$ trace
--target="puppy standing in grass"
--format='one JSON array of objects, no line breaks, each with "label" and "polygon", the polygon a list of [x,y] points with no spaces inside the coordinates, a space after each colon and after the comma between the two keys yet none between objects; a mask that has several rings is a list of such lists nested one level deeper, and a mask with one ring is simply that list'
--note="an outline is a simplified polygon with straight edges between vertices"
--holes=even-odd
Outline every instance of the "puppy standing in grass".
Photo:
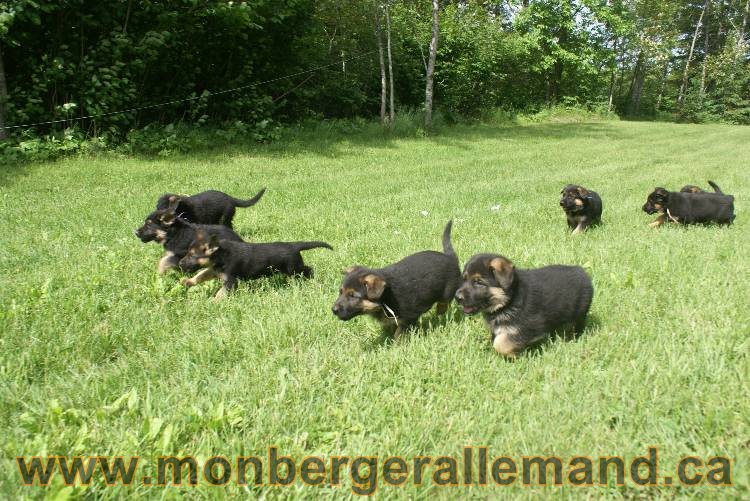
[{"label": "puppy standing in grass", "polygon": [[724,195],[715,183],[709,181],[710,185],[715,188],[716,193],[703,192],[699,193],[689,192],[672,192],[660,187],[655,188],[653,192],[649,194],[646,202],[641,209],[648,214],[659,214],[656,220],[648,225],[652,227],[657,227],[668,222],[673,222],[681,224],[694,224],[705,223],[732,224],[735,218],[733,201],[734,197],[730,195]]},{"label": "puppy standing in grass", "polygon": [[560,201],[560,205],[563,209],[566,215],[568,224],[574,235],[575,234],[581,233],[591,226],[601,222],[602,208],[602,201],[598,193],[587,189],[581,186],[569,184],[565,186],[561,192],[562,197]]},{"label": "puppy standing in grass", "polygon": [[212,190],[202,192],[191,196],[172,194],[164,194],[158,199],[156,209],[161,210],[172,208],[185,219],[195,224],[220,224],[232,228],[232,221],[237,207],[245,208],[255,205],[267,190],[263,188],[252,198],[245,200],[238,199],[220,191]]},{"label": "puppy standing in grass", "polygon": [[411,255],[392,265],[378,269],[355,266],[348,268],[337,298],[332,309],[333,313],[342,320],[348,320],[362,314],[373,316],[388,330],[395,330],[394,336],[397,340],[413,324],[437,302],[437,312],[440,316],[445,313],[461,280],[458,258],[451,244],[451,234],[452,220],[446,225],[443,235],[443,252],[425,251]]},{"label": "puppy standing in grass", "polygon": [[333,249],[328,243],[316,241],[303,242],[246,243],[224,239],[199,231],[186,256],[180,262],[180,266],[185,270],[200,267],[205,268],[191,278],[182,281],[183,285],[190,287],[211,279],[219,278],[223,281],[223,285],[214,298],[219,299],[225,296],[236,288],[239,279],[249,280],[280,273],[288,276],[301,275],[306,278],[312,277],[313,273],[312,269],[304,264],[301,251],[317,248]]},{"label": "puppy standing in grass", "polygon": [[165,253],[158,263],[158,272],[162,274],[173,268],[177,267],[178,263],[188,252],[190,246],[199,230],[208,236],[213,235],[223,239],[241,241],[241,237],[229,228],[222,225],[197,225],[179,217],[175,212],[175,207],[173,206],[167,209],[154,211],[147,217],[143,225],[135,231],[136,236],[144,243],[155,241],[164,245]]},{"label": "puppy standing in grass", "polygon": [[470,315],[481,312],[490,331],[492,345],[497,352],[509,358],[517,356],[522,350],[547,338],[552,331],[572,323],[576,333],[581,333],[585,327],[586,318],[593,296],[593,286],[590,278],[580,266],[553,265],[537,269],[517,270],[511,261],[502,256],[494,254],[477,254],[466,263],[463,274],[463,283],[456,293],[456,299],[462,306],[465,314]]}]

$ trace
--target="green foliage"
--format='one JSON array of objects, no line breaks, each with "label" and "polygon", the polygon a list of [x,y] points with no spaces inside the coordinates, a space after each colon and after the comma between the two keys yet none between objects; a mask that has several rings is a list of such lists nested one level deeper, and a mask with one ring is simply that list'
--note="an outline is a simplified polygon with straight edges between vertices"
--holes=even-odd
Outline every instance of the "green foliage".
[{"label": "green foliage", "polygon": [[[79,133],[114,148],[134,136],[139,146],[125,146],[126,151],[174,152],[205,141],[177,136],[166,127],[207,126],[230,133],[238,121],[255,131],[264,123],[294,123],[310,119],[369,117],[377,114],[381,90],[374,32],[380,1],[298,0],[136,2],[128,0],[52,0],[48,1],[16,0],[0,3],[0,45],[8,88],[5,122],[11,125],[52,121],[24,132],[12,129],[13,143],[2,147],[6,152],[33,136],[40,139],[35,150],[55,149],[65,129],[76,127]],[[529,113],[572,101],[586,108],[610,101],[619,114],[638,117],[674,116],[684,121],[747,123],[750,97],[748,43],[736,40],[745,15],[741,2],[711,2],[698,33],[683,105],[677,103],[689,47],[704,5],[700,2],[641,0],[512,0],[505,2],[442,2],[440,39],[435,76],[435,108],[448,123],[486,117],[499,107]],[[395,98],[398,110],[422,110],[425,90],[425,60],[431,35],[431,3],[417,0],[390,0]],[[708,68],[705,89],[697,88],[705,61]],[[139,135],[129,131],[150,128]],[[261,130],[260,141],[269,139]]]}]

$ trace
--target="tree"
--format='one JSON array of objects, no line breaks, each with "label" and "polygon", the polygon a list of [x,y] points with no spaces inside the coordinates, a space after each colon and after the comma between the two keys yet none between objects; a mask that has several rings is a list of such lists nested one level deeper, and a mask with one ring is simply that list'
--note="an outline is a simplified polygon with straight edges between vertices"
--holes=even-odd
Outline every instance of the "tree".
[{"label": "tree", "polygon": [[3,60],[2,48],[0,45],[0,140],[5,140],[7,137],[5,116],[6,118],[6,104],[8,100],[7,90]]},{"label": "tree", "polygon": [[375,22],[378,57],[380,72],[381,91],[380,106],[380,115],[381,125],[385,127],[387,124],[386,108],[387,96],[386,72],[384,58],[381,23],[381,6],[377,5],[375,12]]},{"label": "tree", "polygon": [[696,43],[702,24],[704,16],[708,8],[709,0],[706,0],[703,7],[694,31],[689,51],[687,57],[683,73],[682,82],[678,96],[678,108],[681,108],[684,103],[685,93],[687,89],[689,75],[689,71]]},{"label": "tree", "polygon": [[390,0],[387,0],[385,4],[386,32],[388,65],[389,85],[389,94],[390,98],[389,107],[389,123],[390,127],[393,127],[395,122],[394,95],[394,89],[393,66],[392,61],[391,38],[391,27],[389,7]]},{"label": "tree", "polygon": [[425,99],[425,127],[426,131],[432,130],[433,98],[433,82],[440,27],[439,22],[439,0],[432,0],[432,35],[429,49],[429,53],[426,74]]}]

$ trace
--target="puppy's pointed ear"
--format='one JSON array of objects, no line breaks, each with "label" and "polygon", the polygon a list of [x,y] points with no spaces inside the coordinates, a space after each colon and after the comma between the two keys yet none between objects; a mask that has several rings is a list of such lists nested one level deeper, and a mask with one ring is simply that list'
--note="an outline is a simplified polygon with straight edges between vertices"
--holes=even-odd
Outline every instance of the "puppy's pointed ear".
[{"label": "puppy's pointed ear", "polygon": [[489,262],[489,267],[499,285],[504,289],[508,288],[512,285],[515,271],[512,262],[502,257],[496,257]]},{"label": "puppy's pointed ear", "polygon": [[219,239],[216,235],[212,235],[209,240],[208,242],[207,255],[211,255],[216,252],[219,248]]},{"label": "puppy's pointed ear", "polygon": [[660,187],[656,187],[654,190],[654,194],[655,193],[662,196],[666,196],[668,195],[668,191],[664,188]]},{"label": "puppy's pointed ear", "polygon": [[382,295],[384,291],[386,284],[385,280],[381,277],[377,275],[373,274],[369,274],[362,277],[361,282],[366,286],[367,294],[368,299],[373,300],[379,299]]},{"label": "puppy's pointed ear", "polygon": [[345,268],[342,268],[342,274],[347,275],[357,270],[362,268],[361,266],[357,265],[353,265]]},{"label": "puppy's pointed ear", "polygon": [[586,188],[582,187],[578,187],[578,192],[580,197],[584,198],[588,196],[589,195],[589,191]]},{"label": "puppy's pointed ear", "polygon": [[177,217],[176,212],[175,214],[174,208],[170,208],[167,210],[161,215],[160,219],[162,223],[168,225],[172,225],[175,221]]}]

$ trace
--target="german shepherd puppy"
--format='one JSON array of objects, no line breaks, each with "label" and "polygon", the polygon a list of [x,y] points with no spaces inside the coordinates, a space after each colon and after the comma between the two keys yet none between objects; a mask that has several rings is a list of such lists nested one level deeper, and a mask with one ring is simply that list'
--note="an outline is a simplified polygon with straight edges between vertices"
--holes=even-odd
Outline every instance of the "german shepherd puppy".
[{"label": "german shepherd puppy", "polygon": [[561,192],[562,197],[560,201],[560,205],[563,209],[566,215],[568,225],[574,234],[582,233],[590,226],[601,223],[602,207],[602,201],[598,193],[587,189],[581,186],[569,184],[565,186]]},{"label": "german shepherd puppy", "polygon": [[340,319],[345,321],[365,313],[375,318],[388,330],[395,330],[394,335],[396,339],[417,321],[419,317],[437,303],[437,312],[440,316],[445,313],[461,280],[458,258],[451,244],[452,220],[445,227],[442,240],[443,252],[423,251],[409,256],[394,264],[378,269],[355,266],[346,269],[339,295],[332,308],[332,312]]},{"label": "german shepherd puppy", "polygon": [[172,194],[164,194],[158,199],[156,209],[161,211],[173,206],[179,215],[192,223],[201,224],[221,224],[231,228],[234,215],[237,207],[245,208],[255,205],[263,195],[266,189],[262,188],[253,198],[245,200],[238,199],[220,191],[212,190],[202,192],[191,196]]},{"label": "german shepherd puppy", "polygon": [[307,279],[313,276],[313,270],[304,264],[301,252],[308,249],[321,248],[333,249],[330,245],[321,241],[299,242],[248,243],[221,238],[216,235],[211,235],[206,232],[198,232],[186,255],[180,261],[180,266],[184,269],[205,268],[189,279],[183,280],[182,284],[189,288],[210,279],[219,278],[223,281],[223,286],[214,297],[219,299],[236,289],[238,279],[249,280],[280,273],[288,276],[301,275]]},{"label": "german shepherd puppy", "polygon": [[477,254],[466,263],[463,273],[463,283],[456,293],[455,298],[462,306],[465,314],[470,315],[481,312],[490,331],[490,339],[495,351],[512,359],[527,347],[545,340],[552,331],[572,323],[577,334],[585,328],[586,317],[593,297],[593,286],[590,278],[581,267],[557,265],[527,270],[516,269],[511,261],[497,254]]},{"label": "german shepherd puppy", "polygon": [[178,262],[187,254],[190,246],[199,230],[204,234],[213,235],[227,240],[242,241],[241,237],[229,228],[222,225],[196,225],[176,215],[175,208],[171,207],[167,209],[154,211],[147,217],[143,225],[135,231],[136,236],[144,243],[156,241],[164,246],[165,252],[158,265],[158,272],[162,274],[178,266]]},{"label": "german shepherd puppy", "polygon": [[[681,188],[680,192],[685,193],[710,193],[695,185],[686,185]],[[723,193],[719,187],[713,182],[709,180],[708,183],[714,190],[714,193],[721,194],[723,195]]]},{"label": "german shepherd puppy", "polygon": [[667,222],[673,222],[683,224],[714,223],[731,225],[735,218],[733,201],[734,197],[730,195],[725,195],[713,182],[709,182],[717,193],[670,192],[664,188],[658,187],[649,195],[646,202],[641,209],[648,214],[659,214],[658,218],[648,226],[657,227]]}]

